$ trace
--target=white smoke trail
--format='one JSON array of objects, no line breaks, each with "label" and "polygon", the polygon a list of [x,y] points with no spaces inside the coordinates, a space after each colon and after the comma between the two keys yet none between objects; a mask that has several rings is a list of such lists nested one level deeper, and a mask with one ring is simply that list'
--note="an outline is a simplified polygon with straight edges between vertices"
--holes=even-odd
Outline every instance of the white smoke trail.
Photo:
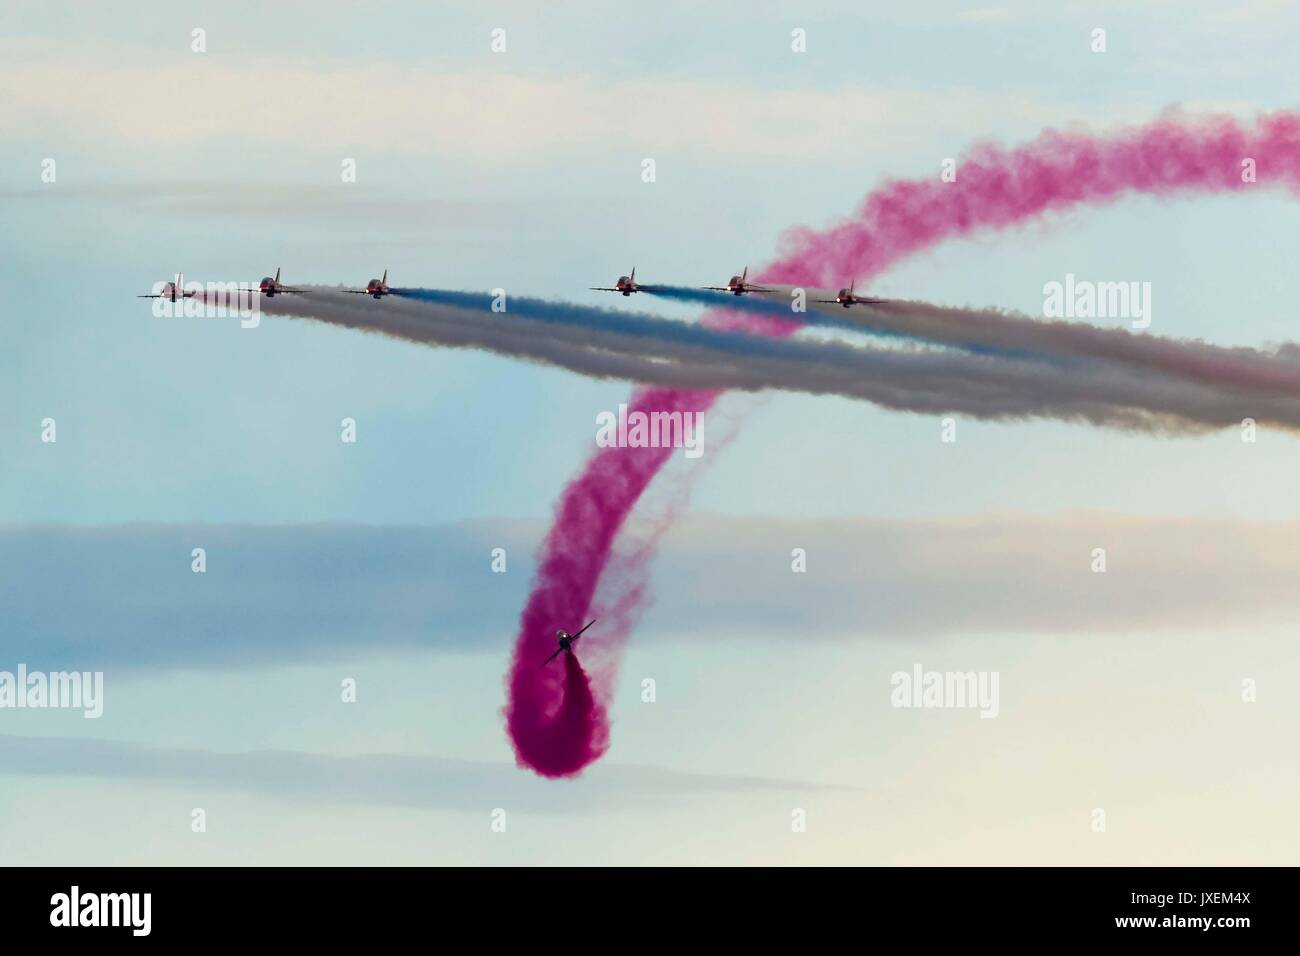
[{"label": "white smoke trail", "polygon": [[[624,379],[670,387],[756,391],[774,389],[855,398],[899,410],[933,413],[950,412],[991,419],[1042,417],[1127,428],[1188,432],[1235,425],[1245,418],[1300,429],[1300,397],[1276,383],[1272,389],[1186,376],[1173,359],[1162,357],[1164,368],[1139,365],[1106,352],[1054,362],[1028,358],[943,351],[869,349],[836,342],[767,339],[736,332],[714,331],[666,319],[549,303],[554,314],[542,319],[508,311],[496,313],[397,296],[376,300],[313,288],[307,294],[262,300],[264,313],[307,318],[435,346],[484,349],[512,357],[562,367],[592,377]],[[897,307],[901,317],[913,306],[937,339],[958,320],[950,310],[910,303]],[[1290,363],[1249,350],[1225,350],[1248,362]],[[1016,335],[1020,324],[1038,325],[1029,319],[1013,319]],[[1147,337],[1129,336],[1139,342],[1166,343]],[[1020,339],[1000,344],[1026,347]]]}]

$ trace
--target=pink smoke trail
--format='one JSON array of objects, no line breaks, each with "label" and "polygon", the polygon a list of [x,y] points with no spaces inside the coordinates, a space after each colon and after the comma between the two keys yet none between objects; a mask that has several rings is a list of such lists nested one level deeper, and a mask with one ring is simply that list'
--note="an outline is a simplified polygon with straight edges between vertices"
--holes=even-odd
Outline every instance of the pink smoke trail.
[{"label": "pink smoke trail", "polygon": [[[590,681],[575,653],[562,654],[555,671],[543,671],[543,679],[522,683],[517,673],[511,691],[518,694],[513,705],[519,713],[539,713],[556,700],[555,684],[564,686],[557,705],[544,721],[526,721],[512,725],[512,736],[518,751],[532,755],[536,771],[548,776],[561,776],[573,773],[601,756],[608,746],[608,724],[604,707],[594,699]],[[532,668],[539,669],[535,661]]]},{"label": "pink smoke trail", "polygon": [[[591,606],[598,580],[610,556],[614,538],[649,483],[674,449],[668,448],[621,449],[612,447],[600,449],[560,499],[554,524],[543,544],[536,583],[523,613],[511,669],[506,721],[518,762],[547,777],[572,776],[603,754],[609,737],[605,705],[609,681],[601,681],[601,697],[593,696],[585,679],[576,686],[569,680],[574,654],[563,654],[567,666],[561,680],[559,671],[537,667],[553,650],[555,630],[581,627],[572,623]],[[714,392],[644,389],[635,394],[628,410],[703,411],[718,397]],[[604,641],[622,637],[606,631],[588,632]],[[640,599],[639,581],[627,590]],[[615,620],[631,612],[631,608],[619,607]]]},{"label": "pink smoke trail", "polygon": [[1107,202],[1127,193],[1166,195],[1190,191],[1237,191],[1255,187],[1245,180],[1243,162],[1252,160],[1260,182],[1295,187],[1300,181],[1300,114],[1285,112],[1262,117],[1248,130],[1229,117],[1185,121],[1175,115],[1107,138],[1048,131],[1030,143],[1009,151],[993,145],[977,147],[957,165],[957,182],[943,183],[937,179],[888,182],[870,194],[853,217],[829,230],[796,229],[786,236],[784,256],[761,276],[764,281],[830,285],[848,276],[871,277],[904,257],[941,241],[985,228],[1004,228],[1041,214],[1079,204]]},{"label": "pink smoke trail", "polygon": [[[1104,203],[1133,192],[1163,196],[1193,192],[1235,191],[1250,188],[1243,164],[1250,160],[1262,184],[1300,185],[1300,114],[1280,113],[1259,118],[1249,129],[1229,118],[1189,120],[1174,115],[1107,137],[1050,131],[1014,150],[979,145],[958,164],[956,182],[931,179],[887,182],[869,194],[853,216],[828,230],[795,229],[783,238],[784,254],[757,277],[759,281],[833,287],[851,278],[870,279],[902,259],[942,241],[984,229],[999,229],[1083,203]],[[553,525],[542,546],[535,586],[523,611],[511,669],[505,718],[518,763],[548,777],[571,776],[601,756],[609,745],[608,709],[618,650],[646,594],[644,570],[652,549],[641,549],[637,564],[620,563],[621,581],[602,581],[616,537],[635,505],[673,449],[602,448],[562,493]],[[564,655],[566,668],[538,671],[538,663],[554,650],[554,630],[581,626],[601,583],[616,614],[610,628],[593,636],[611,650],[610,664],[597,673],[594,688],[571,655]],[[642,389],[630,401],[632,410],[704,412],[717,400],[718,392]],[[743,325],[762,334],[784,336],[799,328],[794,323],[732,313],[706,317],[712,325]]]}]

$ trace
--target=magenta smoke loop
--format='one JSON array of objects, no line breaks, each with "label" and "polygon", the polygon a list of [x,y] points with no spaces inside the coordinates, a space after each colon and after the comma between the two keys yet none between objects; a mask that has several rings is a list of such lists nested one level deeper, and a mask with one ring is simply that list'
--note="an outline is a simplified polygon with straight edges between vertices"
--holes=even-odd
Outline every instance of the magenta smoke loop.
[{"label": "magenta smoke loop", "polygon": [[[939,177],[886,183],[867,196],[853,216],[826,230],[795,229],[783,239],[784,255],[759,274],[755,281],[835,288],[855,278],[863,284],[900,260],[943,241],[982,230],[1008,228],[1044,214],[1082,204],[1106,203],[1132,192],[1165,196],[1300,186],[1300,115],[1279,112],[1245,125],[1231,118],[1195,119],[1173,116],[1107,136],[1049,131],[1018,149],[978,146],[958,162],[956,182],[944,182]],[[636,605],[645,597],[646,548],[632,567],[619,563],[619,580],[601,580],[611,562],[615,540],[634,506],[673,450],[664,448],[600,448],[560,496],[553,525],[542,547],[534,588],[523,611],[508,680],[507,727],[519,764],[551,778],[576,774],[607,751],[610,731],[607,708],[616,674],[617,656]],[[625,611],[591,639],[616,652],[589,676],[573,654],[562,655],[565,666],[539,670],[538,665],[554,648],[554,632],[586,621],[599,584],[602,600]],[[641,411],[706,411],[717,398],[717,392],[645,389],[636,392],[629,405]],[[796,325],[733,313],[705,321],[746,324],[752,331],[773,335],[790,335]]]}]

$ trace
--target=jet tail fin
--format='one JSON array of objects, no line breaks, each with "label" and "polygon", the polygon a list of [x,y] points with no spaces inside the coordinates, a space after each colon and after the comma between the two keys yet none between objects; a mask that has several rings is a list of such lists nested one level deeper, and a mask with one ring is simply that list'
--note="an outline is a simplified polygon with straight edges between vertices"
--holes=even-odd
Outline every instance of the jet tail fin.
[{"label": "jet tail fin", "polygon": [[387,269],[385,269],[381,278],[381,282],[386,285],[387,275]]},{"label": "jet tail fin", "polygon": [[278,285],[280,281],[280,277],[281,271],[280,267],[277,267],[277,269],[274,282]]}]

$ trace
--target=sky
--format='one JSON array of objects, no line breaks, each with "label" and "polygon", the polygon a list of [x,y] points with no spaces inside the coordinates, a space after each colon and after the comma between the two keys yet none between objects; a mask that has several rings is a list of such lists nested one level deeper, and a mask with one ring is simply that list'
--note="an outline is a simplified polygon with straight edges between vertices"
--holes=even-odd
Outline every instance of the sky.
[{"label": "sky", "polygon": [[[542,781],[515,767],[500,715],[512,637],[555,498],[595,449],[596,416],[626,400],[630,387],[476,352],[432,349],[307,322],[157,319],[137,296],[180,270],[189,278],[359,285],[387,269],[394,285],[513,292],[608,307],[596,291],[636,265],[639,279],[705,286],[773,259],[788,228],[831,224],[886,178],[928,176],[978,142],[1018,143],[1047,128],[1105,131],[1177,110],[1241,115],[1290,108],[1298,14],[1284,3],[915,4],[705,4],[681,1],[630,10],[604,4],[281,3],[8,4],[0,15],[0,302],[0,668],[104,670],[104,715],[0,709],[0,860],[13,863],[1296,863],[1296,705],[1285,691],[1299,661],[1289,636],[1299,442],[1280,430],[1170,438],[1057,423],[958,421],[956,443],[941,442],[941,420],[844,399],[784,394],[728,396],[713,413],[702,458],[675,456],[652,497],[690,480],[691,493],[651,572],[654,601],[630,639],[613,707],[611,752],[575,781]],[[1041,314],[1044,284],[1067,276],[1152,283],[1152,333],[1252,346],[1293,340],[1295,196],[1261,192],[1166,202],[1139,197],[941,245],[872,280],[869,293]],[[1000,714],[891,707],[890,677],[913,668],[1000,674]],[[651,299],[636,308],[694,320],[695,309]],[[792,548],[808,551],[808,573],[790,573]],[[1108,548],[1106,576],[1091,573],[1093,548]],[[357,443],[339,442],[341,419],[357,421]],[[207,549],[207,573],[190,572],[195,547]],[[57,421],[57,443],[40,441],[45,418]]]}]

